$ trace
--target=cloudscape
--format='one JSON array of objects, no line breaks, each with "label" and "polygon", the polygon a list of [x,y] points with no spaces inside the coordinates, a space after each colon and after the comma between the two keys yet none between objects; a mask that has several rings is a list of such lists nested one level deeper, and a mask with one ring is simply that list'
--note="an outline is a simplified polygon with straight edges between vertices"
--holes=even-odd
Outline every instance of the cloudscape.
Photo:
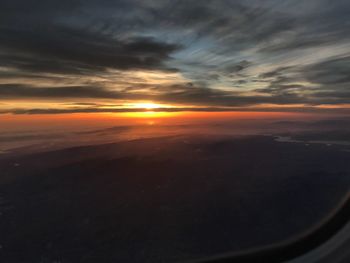
[{"label": "cloudscape", "polygon": [[0,0],[0,263],[154,263],[255,262],[324,263],[349,262],[350,178],[350,0],[30,0]]},{"label": "cloudscape", "polygon": [[350,104],[349,86],[350,44],[349,20],[348,15],[350,8],[348,1],[274,1],[147,1],[106,1],[11,1],[3,0],[0,5],[1,22],[0,33],[0,113],[61,112],[103,112],[142,108],[141,101],[161,104],[160,108],[178,107],[182,110],[207,111],[223,110],[228,111],[236,110],[294,111],[292,110],[347,112]]}]

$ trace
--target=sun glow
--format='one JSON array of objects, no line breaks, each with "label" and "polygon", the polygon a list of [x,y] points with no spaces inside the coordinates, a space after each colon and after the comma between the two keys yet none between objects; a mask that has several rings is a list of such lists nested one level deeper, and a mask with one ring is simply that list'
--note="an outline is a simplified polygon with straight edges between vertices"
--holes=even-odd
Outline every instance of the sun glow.
[{"label": "sun glow", "polygon": [[138,118],[146,118],[150,119],[155,118],[161,118],[174,117],[180,114],[176,112],[162,112],[152,111],[152,109],[148,109],[147,111],[134,112],[118,114],[125,117]]},{"label": "sun glow", "polygon": [[142,101],[138,102],[132,102],[122,103],[124,104],[120,107],[123,108],[137,109],[144,110],[148,110],[166,108],[171,108],[175,107],[175,106],[167,104],[155,103],[151,101]]},{"label": "sun glow", "polygon": [[132,106],[135,108],[139,108],[148,110],[155,109],[163,107],[163,105],[154,103],[136,103]]}]

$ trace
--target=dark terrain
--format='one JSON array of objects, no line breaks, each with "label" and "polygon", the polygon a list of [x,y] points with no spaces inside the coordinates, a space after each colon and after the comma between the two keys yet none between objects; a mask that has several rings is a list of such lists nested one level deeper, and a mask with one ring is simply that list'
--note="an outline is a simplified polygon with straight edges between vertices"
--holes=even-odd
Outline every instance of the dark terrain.
[{"label": "dark terrain", "polygon": [[78,147],[48,152],[23,155],[2,155],[0,161],[0,262],[171,262],[192,259],[276,243],[290,238],[306,231],[319,222],[332,211],[349,190],[350,182],[350,153],[347,146],[278,142],[269,136],[229,137],[210,137],[174,136]]}]

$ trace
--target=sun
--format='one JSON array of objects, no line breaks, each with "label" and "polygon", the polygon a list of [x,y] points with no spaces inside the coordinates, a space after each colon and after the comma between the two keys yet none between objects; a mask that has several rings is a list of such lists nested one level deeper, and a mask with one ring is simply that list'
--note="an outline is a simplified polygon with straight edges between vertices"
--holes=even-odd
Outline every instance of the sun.
[{"label": "sun", "polygon": [[176,112],[169,112],[168,108],[169,109],[174,108],[177,106],[167,104],[155,103],[151,101],[138,101],[140,102],[135,102],[125,103],[122,108],[129,109],[130,109],[130,112],[127,111],[122,113],[118,113],[119,116],[129,117],[136,118],[145,118],[149,119],[158,118],[173,117],[179,114]]},{"label": "sun", "polygon": [[133,109],[133,111],[123,113],[123,116],[127,117],[138,118],[145,118],[150,119],[159,118],[172,117],[178,114],[175,112],[168,112],[167,109],[172,108],[176,107],[175,106],[166,104],[156,103],[149,101],[141,101],[139,102],[128,103],[124,105],[127,108]]},{"label": "sun", "polygon": [[148,110],[160,108],[161,106],[160,104],[152,103],[135,103],[133,106],[136,108],[140,108]]},{"label": "sun", "polygon": [[158,109],[158,111],[161,111],[161,109],[173,108],[177,106],[167,104],[157,103],[156,103],[152,101],[139,101],[137,102],[129,102],[123,103],[123,108],[127,108],[139,110],[143,111],[145,110],[150,111]]}]

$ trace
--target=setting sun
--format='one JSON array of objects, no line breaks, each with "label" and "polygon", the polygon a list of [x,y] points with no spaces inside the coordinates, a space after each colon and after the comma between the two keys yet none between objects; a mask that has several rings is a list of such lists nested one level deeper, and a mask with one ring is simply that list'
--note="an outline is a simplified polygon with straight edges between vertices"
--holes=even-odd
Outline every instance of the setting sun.
[{"label": "setting sun", "polygon": [[123,108],[138,109],[148,110],[164,108],[171,108],[175,107],[175,106],[167,104],[155,103],[151,101],[141,101],[139,102],[125,103],[123,104]]},{"label": "setting sun", "polygon": [[162,105],[154,103],[135,103],[134,106],[136,108],[143,108],[148,110],[153,109],[159,108],[163,106]]},{"label": "setting sun", "polygon": [[[152,108],[146,109],[145,107],[146,111],[135,112],[131,112],[116,114],[120,117],[135,118],[160,118],[173,117],[177,116],[182,113],[176,112],[162,112],[152,111]],[[153,109],[155,109],[154,107]]]}]

